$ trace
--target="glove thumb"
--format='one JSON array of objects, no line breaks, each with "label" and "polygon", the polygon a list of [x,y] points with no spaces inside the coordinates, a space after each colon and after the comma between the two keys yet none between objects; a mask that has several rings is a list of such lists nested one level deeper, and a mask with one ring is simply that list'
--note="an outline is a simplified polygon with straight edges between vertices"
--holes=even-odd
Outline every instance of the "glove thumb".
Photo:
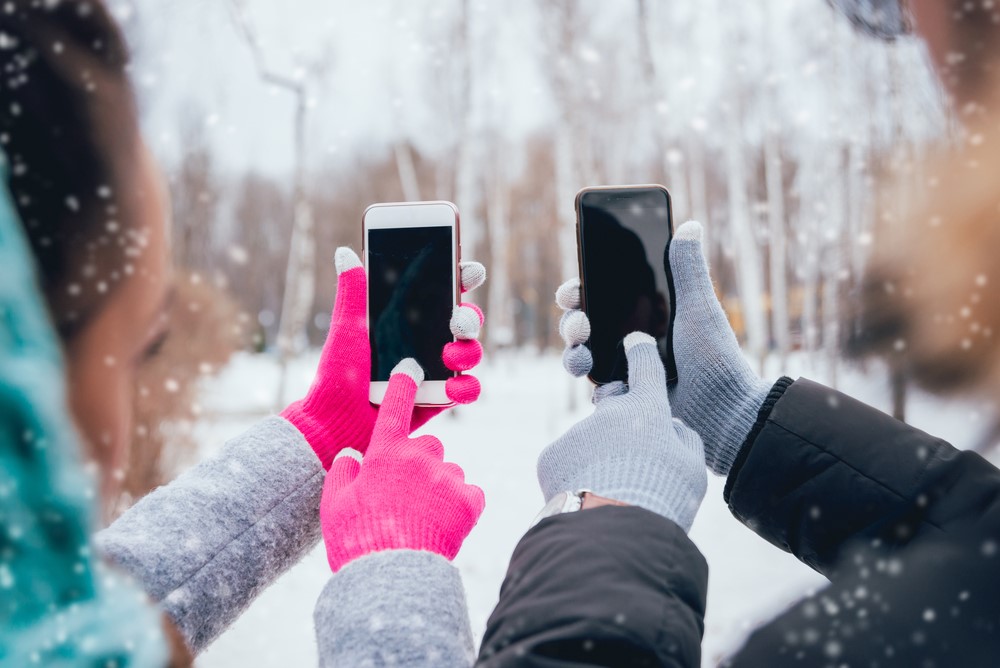
[{"label": "glove thumb", "polygon": [[354,458],[350,456],[342,456],[334,460],[325,478],[322,499],[322,507],[329,507],[337,493],[352,483],[360,472],[360,463]]},{"label": "glove thumb", "polygon": [[703,231],[702,225],[696,221],[688,221],[679,227],[675,233],[669,248],[669,270],[673,277],[676,290],[677,312],[683,311],[685,305],[700,299],[709,299],[716,301],[715,293],[702,245]]}]

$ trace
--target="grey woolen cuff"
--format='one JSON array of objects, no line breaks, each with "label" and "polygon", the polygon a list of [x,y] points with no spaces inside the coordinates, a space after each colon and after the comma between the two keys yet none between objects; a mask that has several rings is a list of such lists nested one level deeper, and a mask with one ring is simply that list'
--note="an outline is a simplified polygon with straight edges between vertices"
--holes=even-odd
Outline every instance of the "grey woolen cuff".
[{"label": "grey woolen cuff", "polygon": [[224,631],[266,587],[294,564],[318,542],[320,535],[318,510],[325,470],[299,431],[281,417],[269,417],[227,443],[218,455],[205,460],[168,484],[145,496],[96,538],[100,550],[112,562],[133,576],[170,617],[194,653],[200,652]]},{"label": "grey woolen cuff", "polygon": [[705,461],[710,470],[721,476],[727,475],[753,425],[772,385],[752,374],[714,373],[710,369],[703,372],[706,376],[713,376],[704,382],[691,384],[684,399],[684,405],[711,405],[719,407],[711,414],[698,410],[688,410],[684,412],[685,422],[701,435],[705,445]]},{"label": "grey woolen cuff", "polygon": [[332,576],[317,601],[314,617],[321,666],[432,666],[444,668],[467,668],[473,664],[475,656],[464,591],[458,570],[443,557],[430,552],[410,550],[390,550],[370,554],[349,563]]},{"label": "grey woolen cuff", "polygon": [[[606,425],[619,434],[611,444],[597,432],[606,426],[589,425],[592,430],[580,430],[577,434],[585,439],[571,445],[563,443],[545,450],[538,461],[538,479],[546,501],[559,492],[588,489],[598,495],[645,508],[675,522],[687,532],[690,528],[704,495],[706,485],[700,438],[693,431],[686,430],[670,445],[675,449],[672,456],[663,448],[643,440],[657,438],[654,430],[649,430],[640,418],[621,417],[617,420],[610,420]],[[676,466],[678,458],[696,463],[695,467]],[[661,444],[667,442],[666,436],[659,436]]]}]

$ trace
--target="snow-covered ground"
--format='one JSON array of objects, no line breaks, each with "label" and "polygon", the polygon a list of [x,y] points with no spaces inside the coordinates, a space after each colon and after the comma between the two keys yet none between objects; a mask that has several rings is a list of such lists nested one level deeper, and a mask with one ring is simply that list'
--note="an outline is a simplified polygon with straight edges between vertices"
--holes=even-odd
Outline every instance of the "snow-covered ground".
[{"label": "snow-covered ground", "polygon": [[[512,550],[543,502],[535,477],[535,462],[539,451],[590,410],[588,382],[567,377],[557,355],[523,353],[492,355],[477,372],[484,385],[479,402],[434,419],[423,431],[440,436],[446,447],[446,457],[464,467],[468,481],[485,489],[487,509],[455,562],[464,577],[474,632],[481,634],[496,599]],[[811,588],[822,587],[823,579],[793,558],[764,542],[732,517],[722,500],[723,480],[710,476],[708,493],[690,535],[711,565],[703,666],[712,666],[739,645],[749,631]],[[263,594],[239,621],[197,660],[202,668],[313,666],[317,663],[312,616],[313,603],[330,575],[322,543]],[[241,355],[203,390],[203,405],[208,415],[198,434],[206,457],[272,407],[278,370],[270,357]],[[915,394],[909,404],[910,422],[963,448],[974,445],[991,419],[986,409],[968,402],[950,402]],[[840,368],[839,388],[882,409],[889,404],[884,374],[852,371]],[[291,367],[288,400],[302,396],[311,379],[317,356],[311,354],[296,361]],[[798,358],[791,361],[786,373],[825,381],[828,374]],[[768,368],[768,377],[777,378],[779,370]]]}]

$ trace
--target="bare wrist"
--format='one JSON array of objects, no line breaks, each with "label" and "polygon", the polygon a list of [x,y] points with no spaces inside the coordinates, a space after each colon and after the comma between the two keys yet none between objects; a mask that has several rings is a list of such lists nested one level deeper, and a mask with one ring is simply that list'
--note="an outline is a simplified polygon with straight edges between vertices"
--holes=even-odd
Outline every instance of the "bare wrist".
[{"label": "bare wrist", "polygon": [[629,506],[629,504],[613,499],[597,495],[591,492],[586,492],[583,496],[583,501],[581,506],[581,510],[591,509],[603,506]]}]

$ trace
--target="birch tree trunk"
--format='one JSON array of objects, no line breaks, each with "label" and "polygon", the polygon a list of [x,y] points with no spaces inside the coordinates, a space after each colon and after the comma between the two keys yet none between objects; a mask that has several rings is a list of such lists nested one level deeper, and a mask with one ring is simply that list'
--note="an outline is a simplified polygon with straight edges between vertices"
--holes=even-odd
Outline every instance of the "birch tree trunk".
[{"label": "birch tree trunk", "polygon": [[828,369],[828,382],[835,390],[838,384],[840,349],[841,278],[843,267],[843,241],[847,225],[845,219],[847,194],[846,190],[844,156],[842,150],[832,151],[829,160],[829,177],[826,181],[828,189],[828,214],[826,235],[827,243],[823,265],[823,346]]},{"label": "birch tree trunk", "polygon": [[694,219],[700,221],[704,227],[704,248],[707,257],[711,258],[710,248],[712,248],[713,230],[711,229],[709,203],[707,190],[706,167],[703,140],[701,136],[695,133],[691,133],[687,141],[688,171],[690,182],[691,206],[691,212]]},{"label": "birch tree trunk", "polygon": [[397,168],[397,172],[403,194],[404,200],[411,202],[421,201],[421,197],[418,178],[412,157],[412,153],[409,145],[402,139],[394,143],[394,155]]},{"label": "birch tree trunk", "polygon": [[643,76],[643,93],[641,97],[642,103],[647,112],[652,131],[656,139],[656,150],[668,181],[667,187],[671,195],[672,212],[675,224],[679,224],[690,216],[683,160],[683,152],[677,147],[670,145],[664,122],[658,118],[657,109],[658,93],[661,89],[661,81],[652,50],[652,43],[649,30],[651,21],[647,0],[637,0],[637,33],[640,59]]},{"label": "birch tree trunk", "polygon": [[512,344],[514,339],[514,327],[510,295],[510,271],[509,186],[510,181],[508,172],[507,155],[504,149],[504,140],[498,136],[494,153],[493,179],[490,185],[487,212],[487,221],[490,243],[490,278],[488,284],[488,300],[490,319],[487,326],[487,344],[492,351]]},{"label": "birch tree trunk", "polygon": [[734,110],[729,110],[729,139],[724,148],[726,164],[729,208],[729,220],[734,246],[734,262],[736,270],[737,288],[743,312],[747,351],[762,364],[767,347],[766,320],[762,303],[763,289],[760,256],[749,216],[749,204],[746,190],[747,178],[739,120]]},{"label": "birch tree trunk", "polygon": [[811,148],[807,148],[799,155],[799,180],[798,189],[799,206],[797,226],[801,239],[798,269],[801,273],[802,293],[803,297],[801,322],[802,348],[811,369],[814,362],[814,354],[818,347],[818,306],[819,274],[820,230],[817,221],[817,208],[820,203],[816,198],[817,194],[815,184],[818,180],[815,174],[816,164],[806,157]]},{"label": "birch tree trunk", "polygon": [[459,84],[457,99],[460,110],[461,126],[455,160],[455,202],[460,212],[462,223],[462,236],[465,247],[470,253],[477,253],[483,238],[483,231],[480,226],[478,207],[479,202],[476,193],[476,182],[479,172],[477,168],[479,159],[478,142],[473,124],[474,104],[473,48],[471,37],[471,14],[468,0],[460,0],[460,12],[457,30],[455,57],[459,59]]},{"label": "birch tree trunk", "polygon": [[769,238],[769,260],[771,311],[771,333],[778,356],[781,370],[786,368],[790,346],[788,304],[786,228],[783,182],[783,164],[777,131],[770,131],[766,136],[764,146],[764,160],[767,202]]},{"label": "birch tree trunk", "polygon": [[[576,66],[573,58],[576,39],[578,5],[572,0],[541,0],[539,6],[547,31],[555,37],[546,62],[548,79],[552,88],[557,108],[557,118],[554,142],[554,170],[559,254],[563,278],[579,277],[575,215],[573,205],[578,179],[582,176],[579,172],[588,159],[585,147],[577,144],[585,140],[579,133],[582,124],[579,118],[580,111],[573,94]],[[577,407],[576,381],[567,375],[567,406],[571,412]]]}]

